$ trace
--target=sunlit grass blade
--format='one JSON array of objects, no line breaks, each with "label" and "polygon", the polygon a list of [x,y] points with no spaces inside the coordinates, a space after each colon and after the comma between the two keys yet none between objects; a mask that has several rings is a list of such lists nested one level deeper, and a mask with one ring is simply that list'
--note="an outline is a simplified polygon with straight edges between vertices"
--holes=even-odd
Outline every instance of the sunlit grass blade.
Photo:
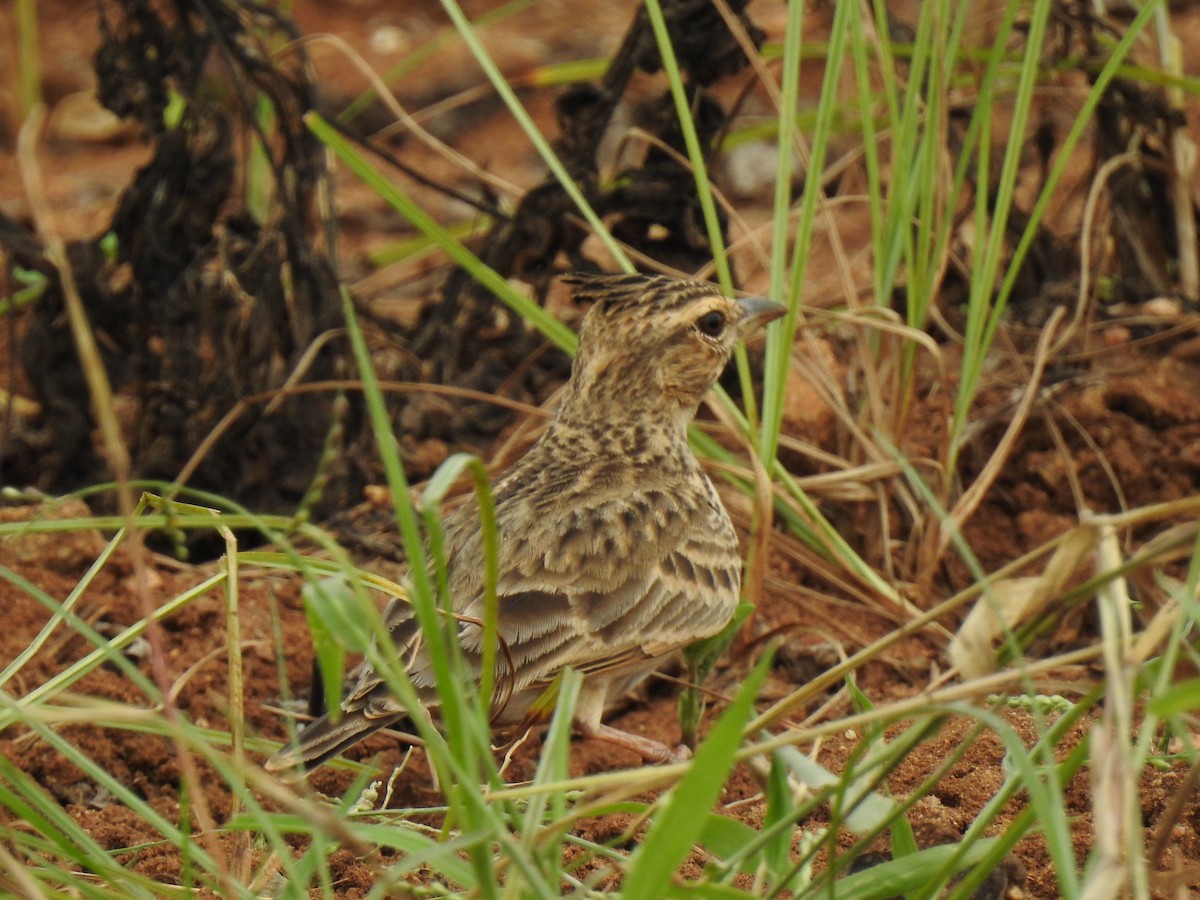
[{"label": "sunlit grass blade", "polygon": [[444,9],[499,96],[531,144],[606,250],[623,271],[633,271],[633,267],[624,251],[613,237],[608,227],[588,202],[579,188],[497,67],[479,38],[475,28],[455,0],[441,0]]},{"label": "sunlit grass blade", "polygon": [[[381,79],[385,85],[394,86],[426,61],[445,51],[454,38],[453,32],[446,31],[404,55],[401,61],[382,74]],[[474,22],[476,28],[484,30],[526,10],[534,0],[509,0],[496,8],[480,15]],[[367,109],[378,97],[373,90],[367,90],[353,100],[338,116],[339,121],[349,123]]]},{"label": "sunlit grass blade", "polygon": [[310,113],[304,118],[309,128],[324,143],[379,196],[391,205],[420,231],[436,242],[442,251],[479,283],[508,305],[522,318],[534,326],[557,346],[569,352],[574,350],[576,338],[573,332],[535,303],[515,289],[508,281],[486,265],[446,228],[385,177],[339,132],[315,113]]}]

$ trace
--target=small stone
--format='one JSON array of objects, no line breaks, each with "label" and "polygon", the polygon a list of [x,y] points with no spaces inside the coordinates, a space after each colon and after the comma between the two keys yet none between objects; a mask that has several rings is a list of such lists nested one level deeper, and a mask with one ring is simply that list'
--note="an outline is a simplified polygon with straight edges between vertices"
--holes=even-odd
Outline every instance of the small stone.
[{"label": "small stone", "polygon": [[1143,315],[1172,320],[1178,320],[1182,314],[1181,304],[1177,299],[1166,297],[1158,297],[1141,304],[1141,311]]},{"label": "small stone", "polygon": [[1128,327],[1121,325],[1114,325],[1105,329],[1103,333],[1103,340],[1105,345],[1109,347],[1116,347],[1125,345],[1132,339],[1132,333]]}]

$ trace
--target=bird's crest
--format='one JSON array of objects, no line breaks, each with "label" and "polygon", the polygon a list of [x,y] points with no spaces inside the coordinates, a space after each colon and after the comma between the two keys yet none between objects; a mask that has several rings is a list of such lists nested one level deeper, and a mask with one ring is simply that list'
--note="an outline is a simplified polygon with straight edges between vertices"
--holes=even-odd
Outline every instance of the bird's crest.
[{"label": "bird's crest", "polygon": [[601,303],[609,310],[659,312],[686,307],[699,298],[720,293],[715,285],[699,281],[685,281],[666,276],[637,274],[594,274],[573,273],[563,276],[562,281],[572,287],[574,301]]}]

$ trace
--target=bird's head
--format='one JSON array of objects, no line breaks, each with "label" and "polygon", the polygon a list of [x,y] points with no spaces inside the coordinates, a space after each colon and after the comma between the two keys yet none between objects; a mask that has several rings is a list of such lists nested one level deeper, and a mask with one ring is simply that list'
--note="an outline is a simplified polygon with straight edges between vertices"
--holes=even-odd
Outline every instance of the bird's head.
[{"label": "bird's head", "polygon": [[577,300],[593,301],[581,327],[579,351],[571,377],[574,400],[616,410],[649,406],[667,415],[674,413],[688,419],[726,366],[737,343],[752,332],[787,312],[781,304],[765,299],[728,299],[712,284],[662,276],[618,275],[614,276],[567,276]]}]

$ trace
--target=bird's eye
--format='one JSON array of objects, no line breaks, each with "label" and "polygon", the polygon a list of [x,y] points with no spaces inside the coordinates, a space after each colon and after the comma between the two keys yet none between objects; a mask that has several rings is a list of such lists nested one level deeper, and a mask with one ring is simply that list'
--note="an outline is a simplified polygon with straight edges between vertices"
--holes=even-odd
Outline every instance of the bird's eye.
[{"label": "bird's eye", "polygon": [[696,327],[704,334],[710,337],[718,337],[724,330],[726,323],[724,315],[718,311],[711,311],[699,318],[696,323]]}]

